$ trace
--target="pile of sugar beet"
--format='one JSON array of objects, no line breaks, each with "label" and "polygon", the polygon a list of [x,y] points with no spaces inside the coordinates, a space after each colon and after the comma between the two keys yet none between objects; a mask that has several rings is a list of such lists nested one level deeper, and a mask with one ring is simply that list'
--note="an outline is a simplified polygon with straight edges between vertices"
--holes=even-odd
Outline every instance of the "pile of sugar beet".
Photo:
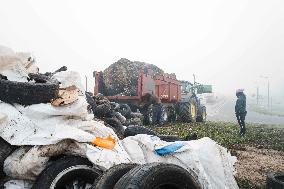
[{"label": "pile of sugar beet", "polygon": [[127,59],[123,58],[112,64],[106,69],[104,70],[102,74],[104,83],[104,88],[103,90],[105,95],[108,96],[120,95],[127,96],[137,96],[138,81],[139,73],[142,71],[146,71],[149,69],[153,71],[153,75],[162,74],[164,73],[164,71],[155,65],[137,61],[131,61]]}]

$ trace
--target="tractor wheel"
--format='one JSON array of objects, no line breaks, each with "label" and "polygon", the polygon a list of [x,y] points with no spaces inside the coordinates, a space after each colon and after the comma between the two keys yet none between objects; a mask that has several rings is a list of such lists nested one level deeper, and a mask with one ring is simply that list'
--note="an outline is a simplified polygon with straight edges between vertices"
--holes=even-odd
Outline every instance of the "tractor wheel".
[{"label": "tractor wheel", "polygon": [[160,124],[164,124],[168,122],[168,108],[166,106],[160,105],[158,108],[158,123]]},{"label": "tractor wheel", "polygon": [[154,110],[155,109],[153,105],[152,105],[148,107],[145,114],[144,115],[144,123],[147,125],[152,125],[156,123],[156,118]]},{"label": "tractor wheel", "polygon": [[200,115],[197,116],[196,121],[199,122],[205,122],[207,118],[207,115],[206,108],[204,105],[202,108],[201,106],[201,110]]},{"label": "tractor wheel", "polygon": [[193,98],[191,98],[189,102],[184,102],[179,104],[179,117],[182,122],[196,122],[197,110],[197,104],[195,99]]}]

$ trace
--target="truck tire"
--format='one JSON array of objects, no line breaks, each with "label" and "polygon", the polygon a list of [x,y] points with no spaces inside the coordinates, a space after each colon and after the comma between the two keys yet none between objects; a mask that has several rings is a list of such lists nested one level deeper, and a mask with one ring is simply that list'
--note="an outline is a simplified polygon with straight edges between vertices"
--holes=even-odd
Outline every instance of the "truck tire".
[{"label": "truck tire", "polygon": [[267,189],[284,189],[284,172],[278,172],[276,173],[272,173],[268,174],[267,179]]},{"label": "truck tire", "polygon": [[175,107],[173,106],[168,106],[168,122],[175,122],[177,119],[177,112]]},{"label": "truck tire", "polygon": [[163,189],[201,189],[200,185],[194,177],[186,170],[178,166],[173,164],[159,163],[151,163],[135,167],[122,177],[116,184],[114,188],[115,189]]},{"label": "truck tire", "polygon": [[189,102],[183,102],[179,103],[179,117],[182,122],[196,122],[197,110],[197,106],[196,106],[197,104],[195,99],[193,98],[191,98]]},{"label": "truck tire", "polygon": [[55,189],[68,188],[72,189],[79,188],[91,188],[96,179],[104,173],[99,169],[93,167],[93,164],[86,159],[81,157],[73,156],[67,156],[53,162],[44,170],[42,172],[38,177],[34,185],[33,185],[32,189]]},{"label": "truck tire", "polygon": [[12,103],[17,103],[23,105],[29,105],[43,103],[48,103],[57,98],[58,96],[59,88],[59,84],[50,82],[44,83],[21,82],[12,81],[0,79],[0,98],[3,102]]},{"label": "truck tire", "polygon": [[118,112],[122,113],[120,114],[127,118],[129,118],[131,113],[131,111],[130,107],[126,104],[120,104],[119,107]]},{"label": "truck tire", "polygon": [[206,122],[207,116],[206,108],[207,107],[203,106],[201,108],[200,114],[197,116],[196,121],[199,122]]},{"label": "truck tire", "polygon": [[152,105],[148,107],[144,114],[144,124],[147,125],[153,125],[155,124],[157,120],[157,116],[156,115],[157,111],[155,111],[155,107]]},{"label": "truck tire", "polygon": [[2,138],[0,136],[0,180],[4,178],[5,176],[5,174],[3,170],[3,165],[6,158],[10,155],[13,150],[13,147],[7,142]]},{"label": "truck tire", "polygon": [[164,124],[168,122],[168,111],[167,107],[161,104],[162,105],[157,106],[157,111],[158,123],[160,124]]},{"label": "truck tire", "polygon": [[111,127],[114,131],[119,137],[120,139],[123,138],[124,134],[124,130],[125,131],[123,126],[121,122],[116,118],[106,118],[105,121],[107,124],[111,126]]},{"label": "truck tire", "polygon": [[97,180],[94,184],[92,189],[113,189],[115,185],[119,180],[122,177],[132,169],[138,165],[135,164],[119,164],[109,169],[99,178]]},{"label": "truck tire", "polygon": [[153,131],[152,130],[142,126],[130,126],[126,128],[124,133],[124,137],[134,136],[138,134],[144,134],[156,136],[158,135]]}]

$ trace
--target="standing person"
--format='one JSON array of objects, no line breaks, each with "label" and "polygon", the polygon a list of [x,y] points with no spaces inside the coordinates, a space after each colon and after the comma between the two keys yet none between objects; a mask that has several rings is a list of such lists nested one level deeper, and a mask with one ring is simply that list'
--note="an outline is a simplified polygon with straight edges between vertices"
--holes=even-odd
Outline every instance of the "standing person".
[{"label": "standing person", "polygon": [[236,92],[237,99],[235,107],[235,112],[238,122],[238,123],[240,127],[240,135],[244,135],[246,131],[245,122],[245,118],[247,113],[246,108],[246,97],[243,91],[245,90],[243,89],[238,89]]}]

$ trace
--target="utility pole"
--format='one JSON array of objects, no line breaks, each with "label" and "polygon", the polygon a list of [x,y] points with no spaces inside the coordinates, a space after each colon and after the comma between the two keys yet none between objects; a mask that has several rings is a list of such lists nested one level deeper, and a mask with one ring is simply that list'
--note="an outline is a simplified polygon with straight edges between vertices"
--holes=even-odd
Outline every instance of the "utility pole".
[{"label": "utility pole", "polygon": [[[268,83],[268,109],[270,106],[270,88],[269,79],[267,79]],[[267,78],[268,78],[268,77],[267,76]]]},{"label": "utility pole", "polygon": [[270,88],[269,77],[267,76],[261,76],[259,77],[267,79],[267,104],[269,110],[270,104]]},{"label": "utility pole", "polygon": [[256,96],[257,100],[257,105],[259,105],[259,87],[257,85],[257,92]]},{"label": "utility pole", "polygon": [[85,82],[86,88],[86,92],[88,91],[88,87],[87,89],[88,85],[88,79],[86,75],[85,76]]}]

